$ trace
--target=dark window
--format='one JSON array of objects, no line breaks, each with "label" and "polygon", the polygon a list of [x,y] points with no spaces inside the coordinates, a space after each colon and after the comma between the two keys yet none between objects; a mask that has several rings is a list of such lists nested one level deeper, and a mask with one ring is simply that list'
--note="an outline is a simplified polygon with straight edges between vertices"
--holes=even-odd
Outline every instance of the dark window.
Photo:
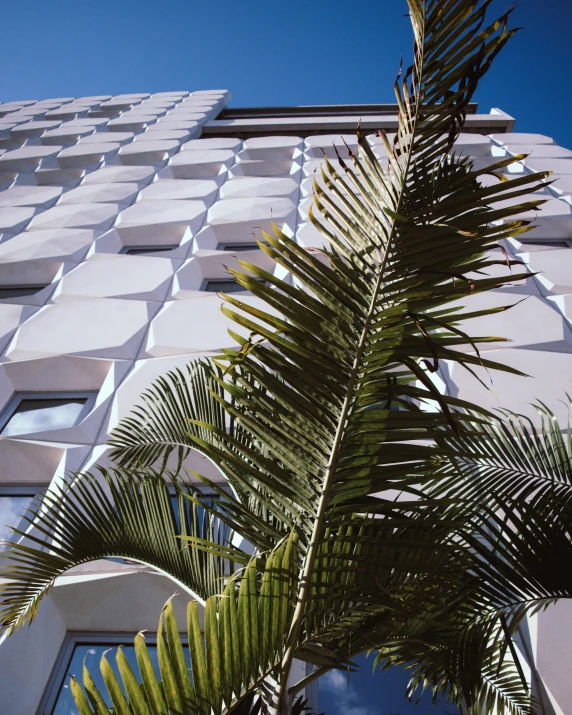
[{"label": "dark window", "polygon": [[543,247],[548,247],[567,248],[571,245],[567,241],[563,240],[548,240],[544,241],[536,240],[529,240],[523,239],[519,241],[524,245],[529,245]]},{"label": "dark window", "polygon": [[165,252],[170,251],[174,249],[179,247],[178,243],[177,245],[173,245],[147,246],[135,246],[131,247],[125,246],[121,251],[122,254],[133,255],[142,255],[150,253]]},{"label": "dark window", "polygon": [[248,291],[245,287],[239,284],[236,280],[230,279],[207,279],[204,283],[202,290],[209,292],[223,292],[225,293],[242,292]]},{"label": "dark window", "polygon": [[46,287],[45,285],[37,286],[12,286],[8,287],[6,286],[0,287],[0,300],[4,299],[30,296],[36,294],[44,288]]},{"label": "dark window", "polygon": [[217,250],[241,252],[241,251],[258,250],[260,246],[255,242],[231,242],[229,243],[219,243],[217,246]]},{"label": "dark window", "polygon": [[77,424],[90,409],[95,399],[94,393],[71,394],[52,393],[44,395],[37,394],[16,394],[4,412],[0,423],[2,427],[0,434],[8,436],[72,427]]}]

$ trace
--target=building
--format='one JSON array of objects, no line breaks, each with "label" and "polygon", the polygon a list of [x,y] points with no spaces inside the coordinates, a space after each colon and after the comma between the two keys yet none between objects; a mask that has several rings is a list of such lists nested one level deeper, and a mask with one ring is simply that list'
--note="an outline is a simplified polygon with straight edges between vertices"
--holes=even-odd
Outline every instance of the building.
[{"label": "building", "polygon": [[[229,92],[212,90],[13,102],[0,105],[0,533],[20,514],[36,491],[58,481],[67,470],[80,470],[104,458],[107,434],[131,409],[141,393],[156,376],[230,343],[216,290],[232,290],[223,264],[232,265],[238,254],[262,265],[268,262],[253,242],[259,226],[267,226],[271,217],[304,246],[321,246],[321,238],[308,221],[314,171],[324,152],[334,160],[333,143],[354,145],[357,121],[376,147],[375,129],[396,129],[395,105],[382,105],[229,109]],[[481,115],[473,105],[457,148],[483,166],[506,154],[531,154],[510,171],[553,170],[557,181],[546,193],[535,231],[506,247],[539,274],[531,281],[475,298],[471,306],[521,302],[508,313],[484,319],[474,332],[507,336],[513,342],[491,350],[494,356],[535,378],[495,377],[494,393],[488,393],[472,377],[442,368],[439,377],[443,388],[489,407],[501,406],[535,415],[529,404],[538,396],[565,417],[562,399],[572,373],[572,153],[541,134],[514,134],[514,120],[498,109]],[[142,568],[114,562],[95,562],[76,569],[60,579],[41,606],[36,622],[0,645],[0,712],[4,715],[63,715],[70,701],[64,680],[67,672],[79,672],[84,654],[97,660],[101,651],[143,629],[155,630],[161,606],[176,590],[170,580]],[[531,619],[528,646],[544,679],[546,715],[570,712],[569,638],[562,626],[572,615],[565,603]],[[184,596],[176,597],[182,619]]]}]

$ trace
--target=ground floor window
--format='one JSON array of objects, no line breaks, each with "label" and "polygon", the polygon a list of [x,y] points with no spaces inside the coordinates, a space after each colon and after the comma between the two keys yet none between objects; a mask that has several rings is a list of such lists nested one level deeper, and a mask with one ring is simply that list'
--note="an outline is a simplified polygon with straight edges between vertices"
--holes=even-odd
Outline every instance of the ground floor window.
[{"label": "ground floor window", "polygon": [[[135,673],[139,675],[133,642],[135,634],[126,634],[122,636],[98,634],[80,635],[69,635],[60,655],[41,710],[42,715],[77,715],[77,711],[70,688],[70,675],[80,683],[82,682],[82,672],[84,661],[102,697],[111,708],[111,703],[101,675],[99,665],[103,652],[117,675],[116,656],[118,648],[121,644],[124,653]],[[158,671],[157,650],[152,638],[148,638],[149,655],[154,665]]]}]

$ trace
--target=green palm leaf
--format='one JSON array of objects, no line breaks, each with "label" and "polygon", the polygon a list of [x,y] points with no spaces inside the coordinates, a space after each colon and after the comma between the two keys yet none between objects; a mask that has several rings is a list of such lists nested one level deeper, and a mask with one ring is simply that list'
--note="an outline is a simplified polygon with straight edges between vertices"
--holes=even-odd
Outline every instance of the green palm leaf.
[{"label": "green palm leaf", "polygon": [[150,660],[144,637],[141,633],[134,639],[138,668],[143,681],[142,687],[120,648],[117,655],[118,676],[113,671],[104,655],[101,660],[100,667],[113,709],[108,708],[85,667],[83,678],[84,691],[73,678],[71,685],[74,699],[81,715],[134,715],[219,715],[223,712],[243,712],[242,704],[252,704],[252,697],[260,691],[266,678],[279,666],[285,646],[285,624],[290,619],[294,606],[293,597],[297,571],[295,540],[289,537],[268,556],[260,581],[255,559],[249,562],[241,576],[229,579],[221,595],[208,597],[205,606],[203,627],[199,619],[197,601],[189,603],[187,614],[188,642],[183,645],[170,601],[164,607],[157,635],[159,673],[150,669]]},{"label": "green palm leaf", "polygon": [[[203,599],[221,590],[221,585],[232,567],[227,560],[244,563],[249,557],[231,545],[233,531],[224,522],[224,515],[215,505],[191,488],[175,482],[176,496],[172,496],[169,486],[174,484],[164,476],[148,471],[143,476],[100,470],[100,474],[85,474],[70,479],[64,487],[38,498],[24,518],[32,528],[26,532],[14,530],[23,538],[1,554],[4,564],[0,571],[5,582],[0,587],[3,608],[0,619],[5,628],[11,632],[27,621],[33,620],[40,602],[53,585],[56,578],[74,566],[103,558],[123,558],[153,567],[167,574],[188,592]],[[187,539],[214,545],[210,550],[184,548]]]}]

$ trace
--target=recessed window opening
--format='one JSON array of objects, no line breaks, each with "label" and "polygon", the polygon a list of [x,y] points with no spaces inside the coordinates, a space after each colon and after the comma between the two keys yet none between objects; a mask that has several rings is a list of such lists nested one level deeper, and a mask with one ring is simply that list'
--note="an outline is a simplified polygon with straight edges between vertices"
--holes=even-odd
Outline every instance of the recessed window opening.
[{"label": "recessed window opening", "polygon": [[219,243],[216,250],[239,252],[253,250],[259,250],[259,246],[257,242],[252,241],[250,242],[239,242]]},{"label": "recessed window opening", "polygon": [[[123,652],[136,675],[140,679],[133,641],[135,634],[126,633],[117,635],[91,633],[87,634],[73,634],[69,636],[62,649],[39,711],[43,715],[68,715],[76,710],[70,686],[70,676],[74,676],[81,684],[84,659],[102,697],[110,709],[112,705],[100,671],[99,664],[104,652],[109,651],[106,657],[113,670],[119,675],[116,663],[117,648],[121,645]],[[158,671],[157,647],[154,642],[154,635],[146,633],[146,644],[153,667]]]},{"label": "recessed window opening", "polygon": [[570,242],[563,240],[548,240],[544,241],[529,239],[530,240],[523,239],[519,239],[520,243],[524,245],[529,245],[543,247],[549,247],[566,248],[570,247]]},{"label": "recessed window opening", "polygon": [[142,255],[150,253],[163,252],[167,252],[175,249],[179,247],[178,243],[173,245],[142,246],[125,246],[121,249],[120,253],[130,255]]},{"label": "recessed window opening", "polygon": [[[24,486],[20,487],[4,487],[0,488],[0,542],[10,542],[18,540],[20,537],[12,531],[12,527],[24,531],[28,525],[28,522],[22,518],[26,511],[30,508],[33,499],[36,494],[43,490],[39,487],[31,486]],[[10,547],[5,543],[0,543],[0,552]]]},{"label": "recessed window opening", "polygon": [[23,297],[31,296],[36,294],[40,291],[44,289],[46,285],[19,285],[15,286],[0,286],[0,300],[5,299]]},{"label": "recessed window opening", "polygon": [[81,393],[17,393],[5,409],[0,419],[0,434],[4,436],[10,436],[72,427],[78,424],[88,413],[92,407],[97,393],[89,392]]},{"label": "recessed window opening", "polygon": [[206,279],[203,283],[201,290],[208,292],[218,293],[219,292],[229,293],[242,292],[247,292],[248,290],[234,279],[228,278],[214,278],[212,279]]}]

